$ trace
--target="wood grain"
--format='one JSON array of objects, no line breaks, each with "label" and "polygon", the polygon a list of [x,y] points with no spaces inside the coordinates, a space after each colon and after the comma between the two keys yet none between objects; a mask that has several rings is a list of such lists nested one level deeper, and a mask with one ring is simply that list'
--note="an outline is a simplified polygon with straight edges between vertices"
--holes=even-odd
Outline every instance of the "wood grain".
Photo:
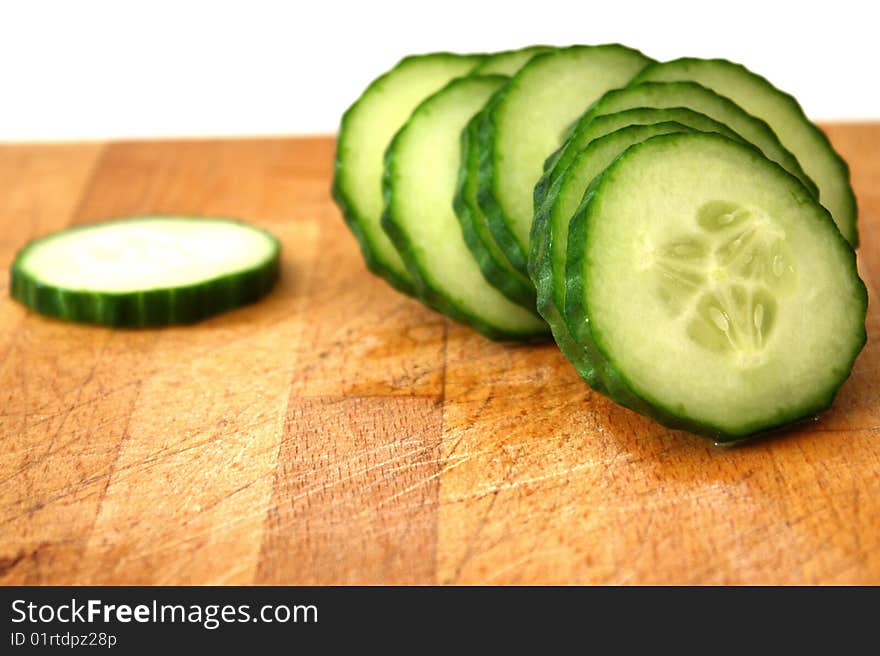
[{"label": "wood grain", "polygon": [[0,146],[0,262],[5,268],[27,239],[67,225],[141,212],[239,216],[274,231],[283,242],[283,282],[265,301],[193,326],[159,330],[119,331],[49,321],[10,301],[5,278],[0,299],[0,582],[45,584],[662,583],[880,583],[880,318],[875,302],[880,271],[880,123],[827,125],[830,137],[850,163],[860,206],[860,268],[869,287],[869,342],[830,412],[808,426],[741,448],[721,450],[702,438],[662,428],[590,391],[553,345],[525,346],[494,344],[393,291],[365,270],[356,246],[328,195],[334,141],[328,138]]}]

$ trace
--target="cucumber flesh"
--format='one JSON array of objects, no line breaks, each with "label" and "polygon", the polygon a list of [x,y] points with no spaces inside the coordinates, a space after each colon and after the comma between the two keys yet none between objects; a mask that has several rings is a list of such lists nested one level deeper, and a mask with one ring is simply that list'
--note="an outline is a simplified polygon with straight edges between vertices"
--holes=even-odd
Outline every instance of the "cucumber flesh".
[{"label": "cucumber flesh", "polygon": [[[563,218],[565,211],[570,218],[578,207],[590,182],[630,146],[656,135],[689,131],[689,127],[672,121],[648,125],[634,125],[623,128],[593,140],[569,168],[570,176],[559,179],[568,182],[560,190],[561,201],[553,214],[552,208],[537,221],[533,236],[535,243],[534,281],[538,292],[538,310],[550,327],[555,340],[562,351],[592,388],[606,394],[613,388],[613,380],[603,370],[604,361],[596,352],[592,342],[580,342],[575,339],[579,326],[576,322],[583,319],[582,312],[571,320],[575,326],[569,327],[565,301],[566,271],[565,250],[561,262],[554,262],[553,258],[567,242],[568,221]],[[567,210],[562,208],[573,203],[574,207]]]},{"label": "cucumber flesh", "polygon": [[369,269],[400,290],[410,294],[414,293],[413,282],[401,258],[381,228],[381,216],[383,208],[382,185],[384,153],[391,140],[420,102],[455,78],[466,74],[483,60],[482,56],[436,53],[405,58],[394,68],[372,82],[360,97],[343,115],[338,138],[332,194],[359,244]]},{"label": "cucumber flesh", "polygon": [[685,107],[704,114],[726,125],[763,152],[765,156],[774,161],[801,180],[815,196],[817,192],[816,186],[804,172],[794,155],[783,146],[773,131],[764,121],[749,114],[731,100],[695,82],[644,82],[636,85],[610,91],[592,106],[580,119],[571,136],[546,164],[544,174],[535,188],[535,198],[540,204],[554,181],[565,169],[583,147],[589,124],[597,116],[639,107],[667,108]]},{"label": "cucumber flesh", "polygon": [[469,120],[508,79],[503,76],[469,76],[455,80],[419,105],[403,128],[397,133],[387,151],[384,181],[386,204],[382,222],[411,273],[420,297],[429,305],[495,339],[520,339],[546,334],[547,326],[536,313],[512,302],[487,282],[467,246],[451,203],[455,191],[460,162],[460,135]]},{"label": "cucumber flesh", "polygon": [[[591,181],[610,161],[603,158],[591,162],[597,152],[613,152],[607,144],[602,151],[583,152],[593,141],[629,126],[645,126],[670,123],[700,131],[715,132],[736,140],[744,140],[739,135],[725,125],[700,113],[684,108],[656,109],[648,108],[638,108],[595,117],[581,135],[585,146],[572,163],[554,182],[546,196],[542,205],[536,209],[531,238],[530,273],[534,283],[538,279],[551,280],[550,270],[564,278],[564,264],[567,245],[568,224]],[[648,131],[634,130],[623,133],[621,142],[627,142],[632,138],[642,140],[651,136]],[[564,284],[554,289],[552,299],[560,310],[564,308]],[[537,271],[546,266],[552,267],[544,275]],[[594,165],[603,161],[605,165],[598,169]],[[552,300],[548,295],[543,300]]]},{"label": "cucumber flesh", "polygon": [[855,255],[827,212],[796,179],[750,146],[717,135],[696,133],[656,136],[629,148],[595,180],[569,228],[567,272],[567,312],[583,315],[575,337],[582,346],[589,344],[602,359],[600,364],[616,383],[612,398],[671,427],[709,435],[720,441],[740,440],[812,416],[828,407],[865,342],[866,290],[857,273]]},{"label": "cucumber flesh", "polygon": [[493,236],[511,264],[523,274],[527,273],[528,238],[533,216],[532,190],[542,171],[542,165],[548,153],[558,146],[564,130],[598,98],[607,91],[625,84],[651,60],[638,51],[619,45],[575,46],[538,55],[531,59],[486,106],[486,118],[479,131],[478,148],[480,152],[477,200],[487,219]]},{"label": "cucumber flesh", "polygon": [[279,276],[279,241],[265,231],[231,219],[157,216],[115,220],[63,230],[31,242],[17,255],[11,270],[11,295],[28,307],[42,314],[69,320],[117,326],[154,326],[193,322],[228,309],[255,301],[270,291]]},{"label": "cucumber flesh", "polygon": [[857,208],[854,194],[850,183],[848,166],[836,152],[823,132],[809,120],[794,97],[778,89],[767,80],[739,64],[720,59],[685,58],[651,65],[642,71],[633,82],[690,80],[712,89],[734,101],[746,111],[764,120],[774,131],[783,145],[794,154],[804,171],[818,186],[820,201],[830,212],[843,235],[855,248],[858,244]]},{"label": "cucumber flesh", "polygon": [[[530,274],[537,290],[537,309],[550,326],[557,342],[585,379],[593,382],[602,373],[595,370],[587,354],[575,344],[563,319],[565,308],[565,273],[569,222],[594,178],[628,147],[656,135],[684,131],[690,129],[716,132],[734,139],[741,139],[727,127],[701,114],[684,108],[666,109],[638,109],[597,117],[591,124],[592,139],[562,175],[555,182],[542,207],[537,210],[531,237]],[[658,123],[651,123],[652,119],[659,119]],[[643,124],[633,121],[648,121]]]}]

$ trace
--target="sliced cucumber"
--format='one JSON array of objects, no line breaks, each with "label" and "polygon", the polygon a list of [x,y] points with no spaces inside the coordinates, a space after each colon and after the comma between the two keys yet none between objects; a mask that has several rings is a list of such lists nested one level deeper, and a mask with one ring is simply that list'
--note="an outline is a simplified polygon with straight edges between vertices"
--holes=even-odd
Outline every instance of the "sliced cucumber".
[{"label": "sliced cucumber", "polygon": [[419,103],[454,78],[466,74],[483,60],[483,56],[467,56],[445,53],[406,57],[397,66],[374,81],[343,116],[338,138],[332,193],[348,224],[358,241],[368,267],[401,291],[414,293],[412,281],[401,258],[381,228],[383,157],[388,144]]},{"label": "sliced cucumber", "polygon": [[[592,179],[608,165],[613,158],[596,157],[598,153],[613,153],[612,140],[603,141],[602,150],[587,150],[593,141],[626,127],[672,123],[702,131],[715,132],[734,139],[743,139],[725,125],[693,110],[682,108],[659,109],[639,108],[595,117],[580,135],[585,145],[572,163],[554,182],[540,207],[536,207],[531,237],[530,274],[534,283],[549,284],[553,272],[564,274],[568,224]],[[650,131],[631,130],[619,135],[619,143],[624,144],[617,154],[630,145],[651,136]],[[564,284],[550,294],[550,288],[545,288],[539,302],[553,301],[560,312],[564,307]]]},{"label": "sliced cucumber", "polygon": [[574,336],[580,345],[594,348],[615,385],[611,397],[669,426],[712,436],[720,441],[738,440],[812,416],[828,407],[865,342],[866,289],[858,276],[854,253],[835,227],[832,218],[799,181],[750,146],[708,133],[659,135],[629,148],[595,180],[569,226],[567,312],[583,316]]},{"label": "sliced cucumber", "polygon": [[726,125],[758,148],[769,158],[800,179],[815,195],[816,187],[802,169],[794,155],[784,148],[771,128],[763,121],[749,114],[731,100],[695,82],[645,82],[625,88],[611,91],[594,104],[580,119],[571,136],[565,143],[546,163],[545,172],[535,188],[535,199],[540,205],[556,177],[560,175],[583,147],[589,124],[597,116],[639,107],[667,108],[685,107],[704,114]]},{"label": "sliced cucumber", "polygon": [[69,320],[117,326],[154,326],[193,322],[228,309],[256,301],[270,291],[279,276],[279,242],[265,231],[231,219],[168,216],[123,219],[76,227],[54,233],[30,243],[19,252],[12,266],[10,287],[12,296],[39,313]]},{"label": "sliced cucumber", "polygon": [[[590,123],[591,139],[587,146],[555,182],[542,207],[537,209],[531,237],[530,274],[537,290],[537,309],[548,323],[560,348],[575,365],[583,377],[594,387],[601,372],[595,371],[588,354],[575,344],[562,317],[565,310],[565,267],[569,221],[577,209],[591,181],[628,147],[656,135],[684,131],[688,129],[716,132],[735,139],[741,139],[727,127],[701,114],[685,109],[637,109],[598,117]],[[651,119],[660,119],[656,124]]]},{"label": "sliced cucumber", "polygon": [[490,230],[487,217],[480,207],[477,198],[479,163],[478,136],[481,124],[487,119],[485,113],[480,112],[470,120],[461,135],[461,161],[457,186],[453,206],[460,223],[464,239],[486,280],[511,300],[527,308],[534,308],[536,301],[534,286],[529,278],[513,266],[496,242]]},{"label": "sliced cucumber", "polygon": [[[535,290],[529,278],[511,265],[493,238],[486,218],[477,201],[477,192],[479,165],[478,136],[481,124],[486,120],[486,113],[482,111],[475,115],[462,132],[461,139],[461,164],[454,202],[454,209],[461,225],[465,241],[481,269],[486,280],[513,301],[529,309],[535,308]],[[492,55],[474,70],[473,74],[495,74],[512,75],[535,55],[552,50],[544,45]]]},{"label": "sliced cucumber", "polygon": [[778,89],[763,77],[752,72],[743,66],[723,59],[705,59],[683,58],[649,66],[638,75],[634,82],[691,80],[710,88],[734,101],[746,111],[766,121],[776,134],[783,145],[794,154],[806,173],[818,186],[820,202],[829,210],[842,233],[854,247],[858,245],[856,200],[850,183],[848,166],[836,152],[823,132],[809,120],[794,97]]},{"label": "sliced cucumber", "polygon": [[553,46],[536,45],[520,49],[499,52],[486,55],[485,59],[470,72],[475,75],[499,75],[512,76],[535,55],[555,50]]},{"label": "sliced cucumber", "polygon": [[455,80],[418,106],[405,126],[397,133],[387,151],[384,181],[386,204],[381,224],[396,246],[413,277],[420,297],[431,306],[493,338],[501,339],[522,338],[545,334],[548,328],[537,314],[514,303],[487,282],[464,241],[461,228],[451,204],[460,163],[460,134],[467,123],[495,91],[508,81],[505,76],[469,76]]},{"label": "sliced cucumber", "polygon": [[619,45],[575,46],[534,56],[486,106],[486,118],[479,131],[478,147],[480,152],[477,200],[487,219],[493,236],[511,264],[523,274],[527,273],[528,238],[533,216],[532,192],[547,154],[557,147],[566,128],[598,98],[608,90],[625,84],[651,60],[638,51]]}]

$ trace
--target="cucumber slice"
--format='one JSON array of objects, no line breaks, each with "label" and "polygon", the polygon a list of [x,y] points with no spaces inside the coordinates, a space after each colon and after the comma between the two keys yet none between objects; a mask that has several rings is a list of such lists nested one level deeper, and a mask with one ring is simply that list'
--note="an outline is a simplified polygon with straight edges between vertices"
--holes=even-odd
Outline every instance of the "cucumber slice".
[{"label": "cucumber slice", "polygon": [[[479,166],[478,135],[482,122],[486,120],[486,113],[482,111],[475,115],[462,132],[461,139],[461,165],[453,205],[462,229],[464,240],[481,269],[486,280],[513,301],[529,309],[535,309],[535,290],[529,278],[511,265],[492,237],[487,220],[477,201],[477,191]],[[506,75],[512,75],[536,55],[553,49],[545,46],[537,46],[521,50],[491,55],[473,71],[473,75],[494,73]]]},{"label": "cucumber slice", "polygon": [[229,219],[154,216],[123,219],[65,229],[31,242],[18,253],[11,270],[11,295],[28,307],[42,314],[69,320],[117,326],[157,326],[193,322],[226,310],[255,301],[269,292],[279,276],[280,243],[266,231]]},{"label": "cucumber slice", "polygon": [[827,212],[794,177],[747,145],[707,133],[659,135],[627,149],[593,184],[569,226],[567,312],[582,315],[575,339],[594,348],[617,386],[609,392],[612,398],[671,427],[708,435],[721,442],[739,440],[812,416],[828,407],[865,342],[866,290],[857,272],[855,255]]},{"label": "cucumber slice", "polygon": [[591,181],[628,147],[652,136],[691,129],[716,132],[734,139],[742,139],[727,127],[701,114],[685,109],[637,109],[598,117],[590,123],[591,138],[587,146],[555,182],[543,205],[537,209],[531,235],[530,274],[537,290],[537,309],[549,324],[557,343],[585,379],[594,387],[601,372],[595,371],[587,353],[575,344],[563,319],[565,307],[565,269],[569,220],[577,209]]},{"label": "cucumber slice", "polygon": [[784,148],[771,128],[763,121],[749,114],[731,100],[695,82],[644,82],[637,85],[611,91],[594,104],[580,119],[571,136],[559,150],[551,156],[545,166],[545,172],[535,188],[535,200],[540,204],[555,179],[564,171],[584,145],[586,131],[590,122],[597,116],[639,107],[667,108],[685,107],[704,114],[726,125],[758,148],[769,158],[797,177],[816,195],[816,187],[802,169],[794,155]]},{"label": "cucumber slice", "polygon": [[650,65],[639,74],[633,83],[645,81],[670,81],[691,80],[712,89],[736,102],[746,111],[766,121],[776,134],[783,145],[794,154],[806,173],[818,185],[820,202],[829,210],[842,234],[855,248],[858,244],[857,217],[857,205],[850,182],[848,166],[833,148],[825,134],[809,120],[795,98],[772,85],[768,80],[741,65],[722,59],[706,59],[683,58],[677,60]]},{"label": "cucumber slice", "polygon": [[415,281],[420,297],[429,305],[495,339],[520,339],[545,334],[548,328],[537,314],[512,302],[486,281],[463,239],[462,232],[451,203],[455,190],[460,161],[460,135],[467,122],[508,79],[503,76],[469,76],[454,81],[419,105],[403,128],[397,133],[387,151],[384,181],[386,207],[382,220],[383,226],[400,253]]},{"label": "cucumber slice", "polygon": [[523,274],[527,274],[528,239],[533,216],[532,190],[541,173],[543,160],[560,142],[565,129],[597,99],[608,90],[625,84],[651,60],[638,51],[619,45],[575,46],[534,56],[486,106],[486,117],[478,134],[479,168],[477,199],[488,221],[491,233],[511,264]]},{"label": "cucumber slice", "polygon": [[512,302],[487,282],[467,247],[450,201],[454,193],[461,155],[458,137],[466,123],[507,80],[505,76],[472,76],[455,79],[416,108],[409,120],[393,139],[386,155],[384,185],[386,201],[381,223],[396,246],[416,283],[420,298],[432,307],[494,339],[521,339],[546,334],[547,326],[535,313]]},{"label": "cucumber slice", "polygon": [[382,183],[384,153],[393,136],[407,120],[415,107],[428,96],[444,86],[452,79],[467,73],[485,59],[480,55],[461,55],[444,53],[406,57],[394,68],[372,82],[360,97],[343,115],[338,138],[332,195],[360,246],[368,268],[405,293],[414,293],[413,282],[401,258],[381,228],[381,216],[383,208]]}]

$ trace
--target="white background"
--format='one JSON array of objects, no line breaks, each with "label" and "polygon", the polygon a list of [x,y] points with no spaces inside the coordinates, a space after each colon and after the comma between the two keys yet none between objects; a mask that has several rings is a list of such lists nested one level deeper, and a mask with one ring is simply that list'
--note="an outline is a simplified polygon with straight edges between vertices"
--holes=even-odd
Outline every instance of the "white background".
[{"label": "white background", "polygon": [[682,56],[723,57],[741,62],[797,96],[810,116],[819,119],[880,118],[880,66],[875,2],[796,3],[746,0],[722,3],[671,0],[650,2],[537,0],[533,2],[485,2],[450,0],[418,2],[312,0],[308,2],[119,0],[0,0],[0,141],[134,137],[334,133],[341,113],[369,81],[406,54],[437,50],[488,51],[541,43],[555,44],[623,42],[661,60]]}]

